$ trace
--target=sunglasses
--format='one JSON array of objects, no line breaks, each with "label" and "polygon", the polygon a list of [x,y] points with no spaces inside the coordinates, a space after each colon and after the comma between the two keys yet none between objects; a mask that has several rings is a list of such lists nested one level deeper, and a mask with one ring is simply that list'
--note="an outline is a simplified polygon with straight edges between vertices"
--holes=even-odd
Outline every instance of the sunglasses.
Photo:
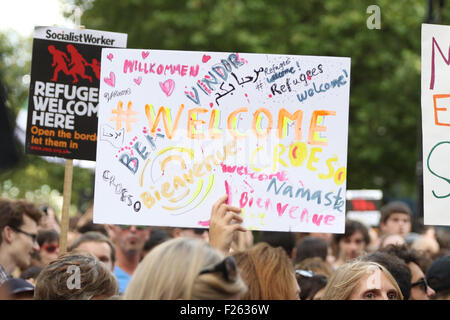
[{"label": "sunglasses", "polygon": [[13,226],[8,226],[15,231],[23,234],[31,238],[34,244],[35,243],[37,242],[37,234],[32,234],[24,231],[18,228]]},{"label": "sunglasses", "polygon": [[201,235],[205,232],[209,230],[208,229],[198,228],[194,228],[192,229],[195,234],[197,235]]},{"label": "sunglasses", "polygon": [[228,256],[223,260],[219,263],[211,267],[203,269],[199,274],[200,275],[210,273],[214,273],[219,272],[223,275],[224,279],[228,282],[232,282],[236,281],[237,277],[237,268],[236,263],[234,257],[230,256]]},{"label": "sunglasses", "polygon": [[315,274],[315,273],[309,270],[295,270],[296,275],[301,275],[301,276],[310,278],[314,276]]},{"label": "sunglasses", "polygon": [[[131,225],[118,225],[120,229],[124,230],[128,230],[133,226]],[[135,225],[135,228],[138,230],[144,230],[148,228],[148,226],[139,225]]]},{"label": "sunglasses", "polygon": [[426,278],[422,278],[416,282],[412,283],[411,284],[411,289],[412,287],[421,286],[421,289],[426,293],[428,288],[428,284]]},{"label": "sunglasses", "polygon": [[48,253],[53,253],[55,252],[59,249],[59,245],[53,244],[43,244],[40,248],[41,250],[45,250]]}]

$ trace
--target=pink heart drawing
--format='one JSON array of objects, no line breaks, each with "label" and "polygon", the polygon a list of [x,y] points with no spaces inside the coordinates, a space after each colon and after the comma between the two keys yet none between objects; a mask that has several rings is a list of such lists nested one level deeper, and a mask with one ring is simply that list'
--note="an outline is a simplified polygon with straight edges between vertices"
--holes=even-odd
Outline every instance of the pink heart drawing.
[{"label": "pink heart drawing", "polygon": [[104,78],[104,82],[110,86],[113,87],[115,86],[115,75],[112,71],[111,73],[110,71],[109,78]]},{"label": "pink heart drawing", "polygon": [[111,53],[107,55],[107,60],[108,58],[111,62],[113,58],[114,57],[112,53]]},{"label": "pink heart drawing", "polygon": [[204,63],[208,62],[211,58],[211,56],[207,55],[204,54],[202,58],[202,62]]},{"label": "pink heart drawing", "polygon": [[173,91],[175,86],[175,82],[171,79],[169,79],[164,82],[159,82],[159,84],[163,92],[168,96],[170,96],[171,95]]},{"label": "pink heart drawing", "polygon": [[146,59],[149,54],[149,52],[147,51],[143,51],[142,54],[142,58],[145,59]]},{"label": "pink heart drawing", "polygon": [[142,77],[138,77],[138,78],[132,80],[138,85],[140,85],[142,80]]}]

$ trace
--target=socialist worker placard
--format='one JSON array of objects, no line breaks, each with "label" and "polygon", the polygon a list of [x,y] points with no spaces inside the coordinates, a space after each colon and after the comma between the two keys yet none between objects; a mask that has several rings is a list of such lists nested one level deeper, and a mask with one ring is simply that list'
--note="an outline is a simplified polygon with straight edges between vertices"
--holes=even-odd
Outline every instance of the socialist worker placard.
[{"label": "socialist worker placard", "polygon": [[97,127],[98,119],[101,54],[102,48],[112,47],[121,48],[126,47],[127,34],[81,29],[71,29],[52,27],[36,27],[34,31],[30,85],[26,137],[26,152],[39,155],[60,157],[72,159],[96,160]]}]

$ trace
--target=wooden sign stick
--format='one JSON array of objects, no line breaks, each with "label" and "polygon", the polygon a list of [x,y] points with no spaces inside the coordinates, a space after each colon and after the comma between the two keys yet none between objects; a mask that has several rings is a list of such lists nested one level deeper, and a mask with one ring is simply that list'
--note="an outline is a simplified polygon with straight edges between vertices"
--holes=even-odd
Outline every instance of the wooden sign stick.
[{"label": "wooden sign stick", "polygon": [[[65,166],[65,171],[63,193],[63,205],[62,210],[61,229],[59,247],[59,255],[61,256],[67,252],[67,241],[69,225],[69,212],[71,199],[71,195],[73,172],[73,159],[66,159]],[[79,29],[85,29],[85,26],[80,26]]]},{"label": "wooden sign stick", "polygon": [[69,226],[69,211],[71,199],[72,180],[73,174],[73,159],[66,159],[65,166],[64,184],[63,191],[63,203],[62,210],[61,229],[59,247],[59,256],[67,252],[67,238]]}]

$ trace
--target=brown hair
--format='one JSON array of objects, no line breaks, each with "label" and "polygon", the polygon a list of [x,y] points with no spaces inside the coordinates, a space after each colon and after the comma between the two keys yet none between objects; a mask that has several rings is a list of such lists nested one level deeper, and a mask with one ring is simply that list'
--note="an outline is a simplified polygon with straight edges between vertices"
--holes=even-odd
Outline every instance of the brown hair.
[{"label": "brown hair", "polygon": [[411,210],[407,204],[401,201],[394,201],[387,204],[380,209],[381,213],[380,223],[386,223],[392,213],[401,213],[406,214],[411,217]]},{"label": "brown hair", "polygon": [[327,262],[323,260],[319,257],[311,257],[313,258],[308,258],[303,260],[299,263],[295,265],[296,270],[297,269],[304,270],[309,270],[317,274],[325,275],[328,279],[333,273],[333,267]]},{"label": "brown hair", "polygon": [[326,287],[328,281],[327,277],[321,274],[316,274],[314,273],[310,276],[306,276],[299,274],[296,275],[297,281],[301,289],[300,296],[300,300],[313,300],[315,295],[321,290]]},{"label": "brown hair", "polygon": [[73,251],[77,248],[83,243],[88,242],[102,242],[107,243],[111,250],[111,261],[113,265],[115,264],[116,256],[115,252],[116,252],[115,248],[110,239],[101,233],[96,231],[90,231],[83,234],[74,241],[71,245],[69,249],[69,251]]},{"label": "brown hair", "polygon": [[[97,258],[90,254],[74,253],[70,253],[61,256],[47,265],[41,272],[36,280],[34,296],[34,300],[88,300],[92,298],[100,296],[109,297],[118,294],[118,283],[113,273],[101,262]],[[77,285],[76,279],[77,269],[71,270],[72,265],[79,269],[79,285]]]},{"label": "brown hair", "polygon": [[293,295],[294,291],[293,282],[294,278],[294,269],[291,261],[285,251],[280,247],[274,248],[264,242],[260,242],[246,251],[238,252],[233,254],[236,260],[240,274],[248,286],[248,292],[240,298],[244,300],[279,300],[294,299]]},{"label": "brown hair", "polygon": [[296,264],[301,262],[306,259],[314,257],[318,257],[325,261],[328,254],[328,243],[325,239],[311,236],[307,236],[299,241],[296,247],[296,251],[295,262]]},{"label": "brown hair", "polygon": [[[0,198],[0,235],[2,234],[4,226],[9,226],[19,228],[23,225],[24,221],[23,215],[26,215],[33,220],[38,224],[43,214],[41,210],[33,203],[29,202],[25,200],[12,200],[4,198]],[[2,241],[2,237],[0,236],[0,245]]]},{"label": "brown hair", "polygon": [[370,236],[369,234],[368,229],[364,224],[360,222],[355,220],[347,219],[345,223],[345,233],[341,234],[333,234],[333,240],[335,245],[338,246],[340,241],[343,239],[345,239],[350,237],[357,232],[361,233],[366,246],[370,243]]}]

